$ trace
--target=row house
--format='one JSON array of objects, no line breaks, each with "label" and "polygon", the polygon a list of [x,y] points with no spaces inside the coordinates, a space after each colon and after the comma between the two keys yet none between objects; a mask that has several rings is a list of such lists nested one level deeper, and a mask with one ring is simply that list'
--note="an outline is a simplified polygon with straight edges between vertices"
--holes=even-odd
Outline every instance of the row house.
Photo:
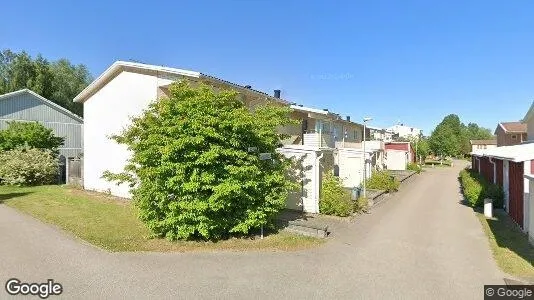
[{"label": "row house", "polygon": [[236,91],[241,100],[250,108],[267,103],[292,107],[291,117],[299,123],[280,128],[278,132],[287,134],[289,138],[283,141],[277,151],[287,157],[294,158],[295,164],[291,171],[300,176],[302,181],[299,189],[293,192],[287,200],[287,208],[313,213],[319,213],[319,202],[322,177],[326,172],[331,172],[343,179],[344,187],[353,188],[360,185],[364,176],[370,177],[372,169],[383,167],[383,147],[382,142],[365,144],[365,152],[362,142],[363,126],[330,111],[301,106],[282,99],[278,89],[272,95],[256,90],[251,87],[237,84],[200,72],[131,62],[117,61],[101,74],[86,88],[75,97],[74,102],[83,103],[85,117],[83,147],[84,158],[83,179],[84,189],[108,192],[113,195],[125,198],[131,198],[130,187],[126,184],[117,184],[103,179],[102,174],[106,171],[117,173],[123,170],[131,154],[125,146],[117,143],[108,137],[122,131],[131,121],[131,117],[140,115],[153,100],[169,95],[169,86],[176,81],[187,80],[191,85],[204,84],[217,91],[230,89]]},{"label": "row house", "polygon": [[[504,192],[504,208],[514,222],[518,224],[523,231],[529,234],[529,239],[534,243],[534,183],[531,183],[534,179],[534,132],[534,110],[531,106],[521,123],[529,130],[520,138],[526,137],[520,144],[505,145],[489,149],[478,149],[472,152],[472,169],[476,171],[489,181],[500,186]],[[501,134],[510,134],[510,127],[504,126],[500,123],[497,129],[502,128]],[[496,131],[497,137],[500,133]],[[499,143],[499,136],[496,141]],[[521,129],[517,127],[514,129]]]}]

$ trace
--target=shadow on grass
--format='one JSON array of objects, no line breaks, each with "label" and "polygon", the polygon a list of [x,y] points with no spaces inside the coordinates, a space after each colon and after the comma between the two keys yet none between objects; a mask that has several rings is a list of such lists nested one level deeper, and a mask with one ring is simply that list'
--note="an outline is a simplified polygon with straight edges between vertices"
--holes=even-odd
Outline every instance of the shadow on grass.
[{"label": "shadow on grass", "polygon": [[[469,207],[476,213],[480,214],[480,220],[487,223],[490,233],[488,238],[492,239],[491,235],[493,235],[496,244],[499,248],[506,249],[514,253],[519,257],[530,263],[531,267],[534,263],[534,248],[529,242],[528,237],[521,229],[501,207],[493,207],[494,212],[493,214],[494,218],[491,219],[484,217],[484,211],[483,207],[474,207],[464,197],[464,191],[460,177],[458,177],[459,185],[459,192],[462,196],[462,198],[459,202],[459,204]],[[493,249],[495,258],[502,264],[513,266],[520,264],[511,257],[503,257],[503,254],[497,254],[498,250]],[[502,204],[502,201],[497,201],[497,205]],[[529,282],[533,278],[528,278]],[[484,190],[481,194],[485,194]]]},{"label": "shadow on grass", "polygon": [[14,192],[16,193],[12,193],[0,194],[0,204],[1,204],[5,201],[11,199],[19,197],[22,197],[32,193],[33,192]]},{"label": "shadow on grass", "polygon": [[522,258],[529,262],[531,265],[534,264],[534,247],[529,243],[527,235],[521,231],[518,225],[514,223],[510,217],[504,211],[500,210],[494,214],[496,218],[492,219],[486,219],[486,220],[498,246],[502,248],[506,248],[512,251]]}]

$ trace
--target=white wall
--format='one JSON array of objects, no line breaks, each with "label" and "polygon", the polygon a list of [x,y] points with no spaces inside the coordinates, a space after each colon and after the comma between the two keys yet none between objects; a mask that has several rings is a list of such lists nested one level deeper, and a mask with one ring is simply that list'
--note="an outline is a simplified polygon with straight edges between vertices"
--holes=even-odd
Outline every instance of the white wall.
[{"label": "white wall", "polygon": [[400,125],[395,125],[387,129],[399,135],[399,137],[410,137],[408,136],[418,137],[421,132],[422,132],[421,129],[413,127]]},{"label": "white wall", "polygon": [[130,122],[130,117],[140,114],[150,102],[157,98],[157,86],[173,82],[167,79],[159,79],[153,76],[127,72],[122,72],[101,89],[84,103],[84,187],[89,190],[104,191],[110,191],[112,195],[130,198],[129,187],[125,184],[119,186],[100,177],[104,171],[118,172],[122,171],[130,154],[125,146],[118,144],[107,137],[111,135],[120,133]]}]

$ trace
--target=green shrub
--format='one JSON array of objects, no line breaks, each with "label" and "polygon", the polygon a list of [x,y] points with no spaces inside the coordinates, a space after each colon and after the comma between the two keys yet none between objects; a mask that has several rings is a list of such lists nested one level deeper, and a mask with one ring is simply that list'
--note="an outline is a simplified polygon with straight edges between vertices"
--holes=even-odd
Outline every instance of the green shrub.
[{"label": "green shrub", "polygon": [[359,213],[368,211],[369,205],[368,199],[363,197],[359,197],[355,202],[354,200],[354,212],[355,212]]},{"label": "green shrub", "polygon": [[49,150],[44,150],[25,147],[27,148],[18,148],[6,151],[0,151],[0,175],[1,183],[7,185],[36,185],[53,183],[57,180],[58,168],[58,162],[53,153]]},{"label": "green shrub", "polygon": [[[133,201],[139,209],[139,217],[155,235],[171,240],[182,239],[194,239],[215,240],[227,238],[233,235],[245,235],[259,231],[260,227],[273,225],[276,217],[285,206],[289,192],[297,187],[287,175],[290,161],[276,151],[281,140],[287,137],[276,132],[279,127],[290,123],[290,108],[267,104],[256,106],[253,111],[246,106],[236,91],[215,91],[212,87],[202,84],[192,87],[185,80],[171,85],[168,97],[163,97],[155,101],[122,132],[112,137],[115,141],[128,147],[133,154],[121,174],[105,172],[102,177],[120,183],[130,183]],[[271,153],[271,159],[261,160],[259,153]]]},{"label": "green shrub", "polygon": [[369,189],[384,190],[390,193],[393,192],[398,191],[400,184],[401,183],[386,171],[375,171],[372,175],[366,182],[366,187]]},{"label": "green shrub", "polygon": [[407,164],[407,170],[413,171],[417,172],[418,175],[420,173],[422,169],[421,166],[416,163],[415,163],[412,162]]},{"label": "green shrub", "polygon": [[462,187],[464,196],[470,206],[475,207],[479,207],[483,206],[484,200],[485,198],[489,198],[493,199],[493,206],[496,208],[502,208],[504,195],[502,188],[497,185],[490,183],[484,178],[479,174],[471,170],[465,169],[460,172],[460,180]]},{"label": "green shrub", "polygon": [[36,122],[14,122],[8,122],[8,128],[0,131],[0,150],[9,150],[27,146],[33,148],[44,149],[51,150],[54,154],[58,154],[58,148],[64,143],[64,138],[55,136],[51,130]]},{"label": "green shrub", "polygon": [[337,177],[330,173],[326,173],[323,178],[322,183],[321,195],[319,203],[319,209],[322,214],[339,216],[343,217],[351,215],[356,207],[351,198],[351,194],[342,185],[341,180]]}]

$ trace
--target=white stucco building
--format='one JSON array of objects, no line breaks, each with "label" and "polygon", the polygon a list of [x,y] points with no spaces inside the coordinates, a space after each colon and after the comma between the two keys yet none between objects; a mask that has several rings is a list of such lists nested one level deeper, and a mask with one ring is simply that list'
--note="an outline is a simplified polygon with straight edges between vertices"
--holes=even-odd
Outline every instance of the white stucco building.
[{"label": "white stucco building", "polygon": [[287,102],[264,93],[254,90],[247,86],[242,86],[197,72],[172,68],[128,62],[118,61],[113,64],[75,98],[74,102],[84,103],[84,161],[83,176],[85,189],[103,192],[109,192],[113,195],[126,198],[130,197],[129,186],[125,184],[117,185],[101,177],[106,170],[115,173],[122,172],[130,156],[127,146],[118,144],[108,137],[119,133],[131,123],[130,118],[141,114],[143,110],[147,108],[150,103],[166,93],[170,84],[183,78],[206,83],[216,87],[230,87],[238,90],[252,101],[259,101],[270,100],[287,104]]},{"label": "white stucco building", "polygon": [[401,138],[409,138],[410,136],[414,137],[418,137],[422,134],[422,130],[418,128],[407,126],[403,124],[398,124],[391,127],[387,128],[387,130],[391,131],[396,135]]}]

